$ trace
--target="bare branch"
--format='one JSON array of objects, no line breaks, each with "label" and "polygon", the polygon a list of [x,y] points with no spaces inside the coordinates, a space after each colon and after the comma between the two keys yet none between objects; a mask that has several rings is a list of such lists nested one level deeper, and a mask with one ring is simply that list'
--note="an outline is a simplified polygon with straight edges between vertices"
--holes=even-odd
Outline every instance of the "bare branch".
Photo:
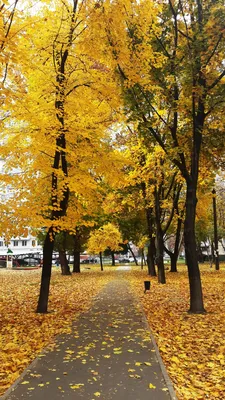
[{"label": "bare branch", "polygon": [[207,91],[209,91],[215,87],[221,80],[225,75],[225,69],[218,77],[211,85],[207,87]]},{"label": "bare branch", "polygon": [[79,87],[84,87],[82,86],[89,87],[90,87],[91,83],[85,83],[81,84],[78,84],[76,85],[66,93],[66,97],[67,96],[73,92],[73,91]]},{"label": "bare branch", "polygon": [[217,41],[211,54],[205,64],[205,66],[207,66],[211,59],[214,55],[219,45],[219,44],[223,37],[223,33],[221,33]]}]

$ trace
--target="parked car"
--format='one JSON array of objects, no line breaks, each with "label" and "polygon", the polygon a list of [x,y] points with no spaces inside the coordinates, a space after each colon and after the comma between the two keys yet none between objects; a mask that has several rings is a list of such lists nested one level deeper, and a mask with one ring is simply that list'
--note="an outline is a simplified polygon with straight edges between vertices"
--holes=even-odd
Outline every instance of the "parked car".
[{"label": "parked car", "polygon": [[41,259],[39,258],[30,257],[26,257],[25,259],[24,257],[24,261],[27,263],[22,265],[34,266],[37,266],[41,264]]},{"label": "parked car", "polygon": [[27,266],[28,265],[28,261],[27,260],[18,258],[18,259],[13,260],[16,261],[18,265],[15,266]]},{"label": "parked car", "polygon": [[80,260],[80,264],[93,264],[98,262],[98,259],[93,257],[90,257],[86,259]]},{"label": "parked car", "polygon": [[6,268],[6,259],[0,259],[0,268]]},{"label": "parked car", "polygon": [[124,258],[120,258],[119,261],[119,263],[129,263],[130,261],[130,259],[125,257]]}]

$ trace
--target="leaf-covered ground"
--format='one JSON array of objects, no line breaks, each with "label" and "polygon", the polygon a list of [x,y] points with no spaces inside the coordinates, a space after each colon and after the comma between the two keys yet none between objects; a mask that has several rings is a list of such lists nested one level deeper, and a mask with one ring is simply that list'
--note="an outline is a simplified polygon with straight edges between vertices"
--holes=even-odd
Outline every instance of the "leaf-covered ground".
[{"label": "leaf-covered ground", "polygon": [[[167,273],[167,285],[159,285],[156,278],[150,278],[151,284],[151,290],[145,294],[143,282],[147,278],[146,271],[141,271],[139,267],[133,267],[133,271],[123,271],[124,278],[128,279],[135,293],[140,299],[157,342],[163,359],[180,400],[221,399],[225,398],[225,288],[225,265],[217,272],[205,265],[201,266],[205,307],[208,313],[204,315],[192,315],[187,313],[189,305],[189,290],[186,267],[179,267],[179,274]],[[0,378],[0,395],[4,392],[14,381],[35,356],[51,341],[57,333],[70,330],[72,320],[90,307],[91,300],[105,284],[116,277],[117,273],[113,267],[105,267],[105,272],[99,272],[99,267],[94,266],[78,275],[62,277],[59,270],[53,271],[49,309],[53,312],[46,315],[35,314],[39,292],[40,271],[10,271],[0,270],[0,361],[1,365]]]},{"label": "leaf-covered ground", "polygon": [[45,315],[35,314],[39,292],[41,270],[27,271],[16,271],[0,269],[0,363],[1,367],[0,372],[0,395],[15,381],[23,370],[48,343],[52,341],[53,337],[60,332],[69,332],[72,320],[90,307],[91,300],[99,291],[112,277],[109,272],[103,273],[90,271],[70,276],[62,276],[59,270],[53,271],[50,292],[49,311],[53,311]]},{"label": "leaf-covered ground", "polygon": [[151,284],[151,290],[144,295],[143,291],[143,282],[146,278],[146,273],[133,272],[128,275],[136,294],[140,297],[150,325],[152,329],[164,362],[175,387],[178,398],[182,400],[188,400],[225,399],[225,265],[217,272],[209,268],[209,265],[201,266],[204,297],[204,304],[208,314],[201,315],[192,315],[187,313],[189,306],[189,290],[186,267],[179,267],[179,274],[167,273],[167,285],[159,285],[156,278],[150,278]]}]

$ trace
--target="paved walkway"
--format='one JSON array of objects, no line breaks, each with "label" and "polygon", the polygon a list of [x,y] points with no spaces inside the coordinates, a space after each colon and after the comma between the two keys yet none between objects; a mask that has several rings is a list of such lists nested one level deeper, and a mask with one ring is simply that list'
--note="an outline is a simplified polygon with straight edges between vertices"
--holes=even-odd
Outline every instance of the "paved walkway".
[{"label": "paved walkway", "polygon": [[55,351],[46,351],[43,356],[34,361],[17,382],[1,399],[14,400],[30,399],[37,400],[77,399],[92,400],[98,399],[103,400],[167,400],[176,398],[166,373],[162,373],[157,349],[152,342],[148,328],[142,310],[135,297],[131,294],[128,282],[123,279],[117,279],[108,284],[97,297],[90,311],[84,314],[74,323],[72,334],[57,337]]}]

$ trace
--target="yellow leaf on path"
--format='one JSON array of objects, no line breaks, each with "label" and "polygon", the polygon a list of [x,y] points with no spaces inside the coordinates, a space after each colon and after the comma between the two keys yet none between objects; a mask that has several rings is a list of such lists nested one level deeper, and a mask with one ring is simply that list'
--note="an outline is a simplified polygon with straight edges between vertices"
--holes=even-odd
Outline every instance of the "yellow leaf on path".
[{"label": "yellow leaf on path", "polygon": [[41,383],[37,385],[40,387],[43,387],[44,385],[45,384]]},{"label": "yellow leaf on path", "polygon": [[73,384],[75,385],[70,384],[70,388],[73,389],[78,389],[82,387],[83,386],[85,385],[83,384],[77,383],[79,384]]},{"label": "yellow leaf on path", "polygon": [[155,389],[157,387],[155,386],[154,385],[150,383],[148,387],[151,389]]},{"label": "yellow leaf on path", "polygon": [[24,385],[26,384],[29,384],[29,381],[24,381],[20,383]]},{"label": "yellow leaf on path", "polygon": [[145,362],[144,363],[146,366],[150,366],[153,365],[149,362]]},{"label": "yellow leaf on path", "polygon": [[100,397],[101,393],[100,392],[96,392],[93,394],[97,397]]}]

